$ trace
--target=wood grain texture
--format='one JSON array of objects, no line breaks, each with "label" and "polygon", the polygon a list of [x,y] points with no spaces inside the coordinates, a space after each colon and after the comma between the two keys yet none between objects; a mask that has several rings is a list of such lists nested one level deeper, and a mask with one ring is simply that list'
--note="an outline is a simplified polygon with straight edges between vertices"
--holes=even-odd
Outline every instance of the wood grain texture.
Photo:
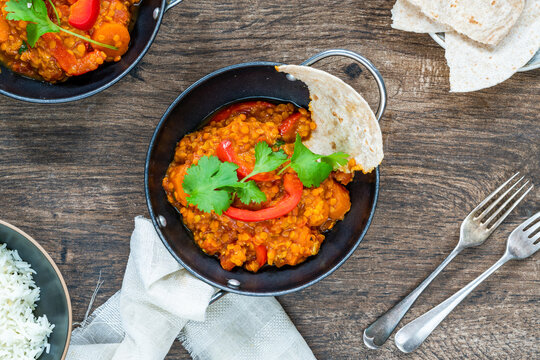
[{"label": "wood grain texture", "polygon": [[[380,70],[388,87],[389,104],[381,123],[386,157],[381,167],[381,192],[376,214],[370,230],[355,254],[333,275],[306,290],[278,298],[319,359],[404,359],[391,340],[378,352],[366,349],[362,341],[362,330],[415,287],[452,250],[458,239],[459,223],[476,204],[518,169],[525,172],[540,186],[540,136],[539,132],[540,94],[539,70],[519,74],[495,88],[468,94],[450,94],[444,51],[427,36],[390,29],[392,1],[329,0],[325,1],[187,0],[167,13],[155,42],[140,64],[120,82],[104,92],[80,102],[53,106],[30,104],[0,97],[0,218],[21,227],[43,244],[58,264],[67,281],[72,298],[75,321],[81,321],[100,272],[105,282],[95,305],[99,305],[120,288],[129,250],[129,240],[135,215],[147,215],[143,187],[144,158],[152,132],[163,112],[179,93],[205,74],[228,65],[262,59],[296,64],[319,51],[335,47],[351,49],[368,57]],[[539,357],[540,323],[540,256],[508,264],[487,280],[448,317],[412,358],[427,359],[522,359]],[[499,258],[510,230],[539,209],[540,192],[536,188],[483,246],[465,251],[436,279],[403,321],[411,321],[465,285]],[[376,102],[375,88],[368,76],[349,61],[323,61],[316,66],[340,76],[361,91],[372,105]],[[167,359],[186,359],[190,357],[177,342]]]}]

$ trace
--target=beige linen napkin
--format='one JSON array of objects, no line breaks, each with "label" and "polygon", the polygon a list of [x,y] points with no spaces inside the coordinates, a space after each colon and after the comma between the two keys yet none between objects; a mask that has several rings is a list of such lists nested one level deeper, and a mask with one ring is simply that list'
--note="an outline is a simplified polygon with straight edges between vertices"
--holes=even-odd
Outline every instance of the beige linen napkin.
[{"label": "beige linen napkin", "polygon": [[315,359],[311,351],[275,298],[256,298],[229,294],[208,307],[214,288],[195,278],[179,265],[163,246],[150,221],[142,217],[137,217],[130,244],[131,250],[121,290],[109,299],[73,331],[67,359],[72,360],[159,360],[164,359],[174,340],[178,337],[195,360],[257,359],[262,360],[282,359],[301,360]]}]

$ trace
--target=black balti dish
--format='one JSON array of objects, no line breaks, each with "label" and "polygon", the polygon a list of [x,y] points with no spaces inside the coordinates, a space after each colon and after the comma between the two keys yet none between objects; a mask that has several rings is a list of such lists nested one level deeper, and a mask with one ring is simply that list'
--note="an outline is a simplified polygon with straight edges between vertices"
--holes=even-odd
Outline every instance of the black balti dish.
[{"label": "black balti dish", "polygon": [[[145,187],[148,209],[156,230],[164,244],[175,259],[196,277],[224,291],[257,296],[275,296],[297,291],[313,284],[331,274],[349,258],[365,236],[375,211],[379,190],[379,169],[367,174],[356,173],[354,180],[348,186],[352,204],[349,213],[327,234],[319,253],[295,267],[263,268],[258,273],[252,273],[239,268],[229,271],[224,270],[216,259],[205,255],[194,242],[189,231],[185,228],[178,212],[168,201],[161,184],[173,155],[177,142],[187,134],[201,127],[206,119],[218,109],[228,104],[251,99],[294,103],[298,106],[307,108],[310,101],[309,92],[305,84],[283,73],[277,72],[275,68],[280,63],[266,62],[254,62],[230,66],[216,71],[202,78],[183,92],[166,111],[158,125],[150,143],[145,166]],[[382,78],[374,66],[366,59],[355,53],[345,50],[329,50],[314,56],[301,65],[310,65],[323,58],[336,55],[350,57],[364,65],[377,81],[381,97],[376,116],[379,121],[386,105],[386,92]]]},{"label": "black balti dish", "polygon": [[11,71],[4,66],[0,64],[0,93],[19,100],[38,103],[60,103],[80,100],[104,90],[116,83],[136,66],[150,48],[158,32],[164,13],[183,0],[144,0],[138,5],[136,21],[130,33],[131,41],[128,50],[118,62],[104,64],[97,69],[83,75],[71,77],[65,81],[53,84],[25,77]]}]

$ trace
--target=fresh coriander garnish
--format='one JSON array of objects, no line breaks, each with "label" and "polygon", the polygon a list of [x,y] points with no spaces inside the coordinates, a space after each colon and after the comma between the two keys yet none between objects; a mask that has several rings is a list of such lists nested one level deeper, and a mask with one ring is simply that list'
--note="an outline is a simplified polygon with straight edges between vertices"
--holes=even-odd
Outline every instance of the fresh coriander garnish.
[{"label": "fresh coriander garnish", "polygon": [[269,172],[274,170],[287,161],[287,155],[281,150],[273,152],[266,142],[262,141],[257,143],[255,147],[255,157],[256,161],[252,172],[242,179],[242,183],[247,179],[248,179],[257,174],[262,173]]},{"label": "fresh coriander garnish", "polygon": [[294,169],[302,183],[307,187],[319,186],[321,182],[325,180],[333,170],[337,169],[338,167],[347,163],[349,155],[341,152],[334,153],[330,155],[326,156],[315,154],[304,145],[302,144],[300,136],[297,133],[294,147],[294,151],[289,164],[280,171],[281,174],[289,166]]},{"label": "fresh coriander garnish", "polygon": [[[219,215],[229,208],[235,196],[244,204],[259,203],[267,200],[265,193],[261,191],[254,180],[246,181],[251,177],[257,174],[273,171],[289,160],[283,150],[273,151],[266,142],[258,142],[255,147],[255,155],[256,161],[252,172],[239,181],[237,173],[238,165],[231,162],[222,162],[215,156],[207,156],[200,158],[197,165],[192,165],[187,171],[182,184],[184,192],[188,195],[187,202],[195,206],[204,213],[214,211]],[[347,163],[348,154],[339,152],[326,156],[315,154],[302,144],[300,136],[297,135],[293,154],[289,163],[279,172],[281,173],[290,166],[294,169],[303,185],[307,187],[317,186],[328,177],[331,171]]]},{"label": "fresh coriander garnish", "polygon": [[273,147],[280,147],[285,144],[285,141],[284,141],[280,139],[278,140],[274,143]]},{"label": "fresh coriander garnish", "polygon": [[[61,26],[61,22],[58,11],[57,10],[55,6],[52,1],[53,0],[48,0],[48,1],[52,8],[54,13],[55,13],[56,18],[57,22],[56,24],[59,26]],[[28,3],[31,1],[27,0]]]},{"label": "fresh coriander garnish", "polygon": [[248,204],[251,202],[259,203],[266,200],[266,196],[257,186],[254,181],[243,183],[238,182],[237,171],[238,165],[228,162],[222,162],[215,156],[206,156],[199,159],[198,165],[192,165],[187,171],[182,184],[184,192],[189,195],[186,199],[188,203],[195,205],[200,210],[204,212],[209,212],[214,211],[220,216],[231,204],[233,199],[232,194],[236,193],[242,202]]},{"label": "fresh coriander garnish", "polygon": [[249,181],[247,182],[239,182],[235,184],[223,187],[223,189],[234,192],[240,201],[245,204],[256,203],[260,203],[267,200],[265,193],[260,190],[257,186],[255,181]]},{"label": "fresh coriander garnish", "polygon": [[29,47],[28,43],[24,40],[23,41],[18,51],[19,56],[20,55],[26,51],[27,51]]},{"label": "fresh coriander garnish", "polygon": [[201,157],[197,165],[190,167],[187,171],[182,185],[185,193],[189,195],[186,202],[197,206],[201,211],[208,212],[212,210],[220,214],[229,207],[232,201],[232,197],[230,192],[226,190],[219,190],[220,187],[232,185],[238,181],[236,171],[237,165],[227,162],[221,163],[217,157],[214,156],[210,157]]},{"label": "fresh coriander garnish", "polygon": [[57,11],[51,0],[48,0],[56,16],[58,24],[50,20],[44,0],[10,0],[5,4],[5,9],[7,13],[6,20],[20,20],[29,22],[26,27],[28,44],[33,48],[39,38],[46,33],[56,33],[61,31],[73,35],[86,41],[108,49],[119,50],[114,46],[102,43],[64,28],[60,27],[60,19]]},{"label": "fresh coriander garnish", "polygon": [[322,161],[326,162],[332,166],[333,170],[337,170],[340,166],[346,165],[348,163],[348,159],[351,155],[341,152],[337,152],[330,155],[321,157],[321,161]]}]

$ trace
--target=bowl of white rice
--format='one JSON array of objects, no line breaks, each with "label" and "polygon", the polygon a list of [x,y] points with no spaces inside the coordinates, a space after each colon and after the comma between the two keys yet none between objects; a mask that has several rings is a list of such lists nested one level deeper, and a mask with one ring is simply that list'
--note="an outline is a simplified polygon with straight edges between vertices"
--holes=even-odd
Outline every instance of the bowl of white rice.
[{"label": "bowl of white rice", "polygon": [[62,360],[66,357],[72,326],[72,316],[70,299],[65,282],[58,268],[50,256],[33,238],[14,226],[0,220],[0,360]]}]

